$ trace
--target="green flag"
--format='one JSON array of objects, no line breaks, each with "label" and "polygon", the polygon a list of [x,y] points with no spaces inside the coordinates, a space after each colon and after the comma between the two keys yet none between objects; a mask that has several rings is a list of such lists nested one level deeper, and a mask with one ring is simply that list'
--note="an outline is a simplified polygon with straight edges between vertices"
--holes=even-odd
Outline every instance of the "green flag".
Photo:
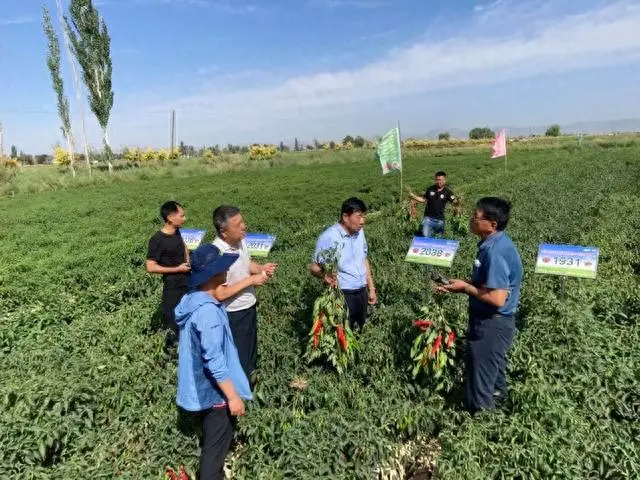
[{"label": "green flag", "polygon": [[384,175],[394,171],[402,171],[401,145],[400,140],[399,129],[396,127],[383,136],[377,144],[376,155],[381,165],[382,169]]}]

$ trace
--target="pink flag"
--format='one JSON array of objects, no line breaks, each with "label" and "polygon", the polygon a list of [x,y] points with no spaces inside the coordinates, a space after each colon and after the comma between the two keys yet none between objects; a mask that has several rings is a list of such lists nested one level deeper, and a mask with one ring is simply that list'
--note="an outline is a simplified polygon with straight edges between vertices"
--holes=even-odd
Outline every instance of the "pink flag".
[{"label": "pink flag", "polygon": [[506,136],[505,131],[503,128],[496,138],[492,150],[492,154],[491,159],[506,156],[507,152],[506,147]]}]

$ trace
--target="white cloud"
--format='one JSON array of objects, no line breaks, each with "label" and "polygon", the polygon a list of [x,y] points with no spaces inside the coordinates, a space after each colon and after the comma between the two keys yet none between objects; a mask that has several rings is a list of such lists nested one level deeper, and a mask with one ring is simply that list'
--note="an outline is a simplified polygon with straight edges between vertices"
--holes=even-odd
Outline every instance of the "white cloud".
[{"label": "white cloud", "polygon": [[12,18],[0,19],[0,26],[4,27],[5,26],[20,25],[30,23],[32,23],[36,21],[36,19],[31,17],[15,17],[17,18]]},{"label": "white cloud", "polygon": [[135,0],[139,3],[151,4],[180,5],[199,7],[208,8],[212,8],[222,13],[235,14],[242,14],[255,13],[261,11],[261,8],[256,4],[250,4],[235,0]]},{"label": "white cloud", "polygon": [[314,6],[331,9],[345,8],[366,9],[374,9],[388,6],[390,3],[386,1],[378,0],[311,0],[310,4]]},{"label": "white cloud", "polygon": [[[505,81],[614,65],[640,62],[640,4],[628,1],[620,1],[576,14],[562,16],[547,4],[533,6],[536,10],[546,12],[520,29],[517,17],[531,19],[532,11],[501,11],[505,25],[518,25],[515,33],[505,34],[477,23],[465,29],[465,33],[445,39],[421,41],[407,47],[391,50],[379,60],[354,68],[303,75],[266,82],[248,82],[248,86],[232,81],[223,88],[213,83],[196,95],[184,96],[150,106],[144,105],[131,106],[114,112],[112,138],[123,143],[139,142],[154,143],[149,137],[166,130],[167,111],[177,109],[180,131],[187,133],[189,142],[204,143],[215,137],[223,141],[271,141],[295,128],[318,132],[311,134],[321,136],[330,130],[329,121],[337,128],[352,129],[345,123],[347,119],[363,133],[372,128],[371,112],[379,106],[387,107],[401,97],[417,99],[428,92],[441,91],[467,85],[489,85]],[[492,8],[498,13],[509,5],[494,2]],[[259,77],[267,72],[246,71],[242,75]],[[385,116],[399,115],[398,111],[387,109]],[[463,119],[465,108],[456,108]]]},{"label": "white cloud", "polygon": [[479,4],[475,6],[473,10],[478,13],[480,12],[484,12],[494,10],[499,7],[505,3],[505,0],[495,0],[491,2],[486,4]]},{"label": "white cloud", "polygon": [[436,42],[417,43],[409,47],[389,52],[383,59],[354,69],[300,76],[288,79],[278,85],[267,88],[246,88],[220,94],[213,92],[177,99],[168,105],[158,105],[163,110],[173,106],[192,113],[199,112],[203,115],[215,111],[215,117],[228,112],[241,117],[243,112],[250,114],[257,104],[264,115],[350,104],[444,89],[462,85],[493,83],[511,79],[635,61],[640,53],[640,6],[622,2],[614,5],[567,17],[548,23],[528,37],[516,34],[506,38],[492,36],[476,37],[458,37]]}]

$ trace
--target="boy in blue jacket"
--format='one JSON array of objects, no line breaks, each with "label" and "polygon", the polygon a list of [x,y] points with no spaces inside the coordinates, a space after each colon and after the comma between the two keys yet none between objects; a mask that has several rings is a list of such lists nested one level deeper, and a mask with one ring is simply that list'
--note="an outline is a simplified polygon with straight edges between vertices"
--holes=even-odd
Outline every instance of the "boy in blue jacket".
[{"label": "boy in blue jacket", "polygon": [[191,270],[188,281],[189,292],[183,298],[175,310],[179,332],[177,405],[186,411],[201,413],[203,418],[203,441],[200,459],[200,480],[224,479],[224,463],[233,438],[233,417],[244,415],[245,408],[243,400],[253,399],[248,380],[241,366],[224,306],[214,298],[213,292],[226,281],[226,273],[239,255],[223,254],[213,244],[205,244],[196,249],[191,256]]}]

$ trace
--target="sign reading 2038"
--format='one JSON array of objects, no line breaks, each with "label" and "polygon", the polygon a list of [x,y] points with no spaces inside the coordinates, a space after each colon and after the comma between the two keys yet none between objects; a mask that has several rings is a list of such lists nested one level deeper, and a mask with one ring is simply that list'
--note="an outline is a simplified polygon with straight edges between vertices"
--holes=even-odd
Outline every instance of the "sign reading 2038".
[{"label": "sign reading 2038", "polygon": [[458,242],[453,240],[448,240],[424,237],[414,237],[406,257],[404,261],[415,263],[426,264],[444,267],[451,267],[453,261],[458,247]]}]

